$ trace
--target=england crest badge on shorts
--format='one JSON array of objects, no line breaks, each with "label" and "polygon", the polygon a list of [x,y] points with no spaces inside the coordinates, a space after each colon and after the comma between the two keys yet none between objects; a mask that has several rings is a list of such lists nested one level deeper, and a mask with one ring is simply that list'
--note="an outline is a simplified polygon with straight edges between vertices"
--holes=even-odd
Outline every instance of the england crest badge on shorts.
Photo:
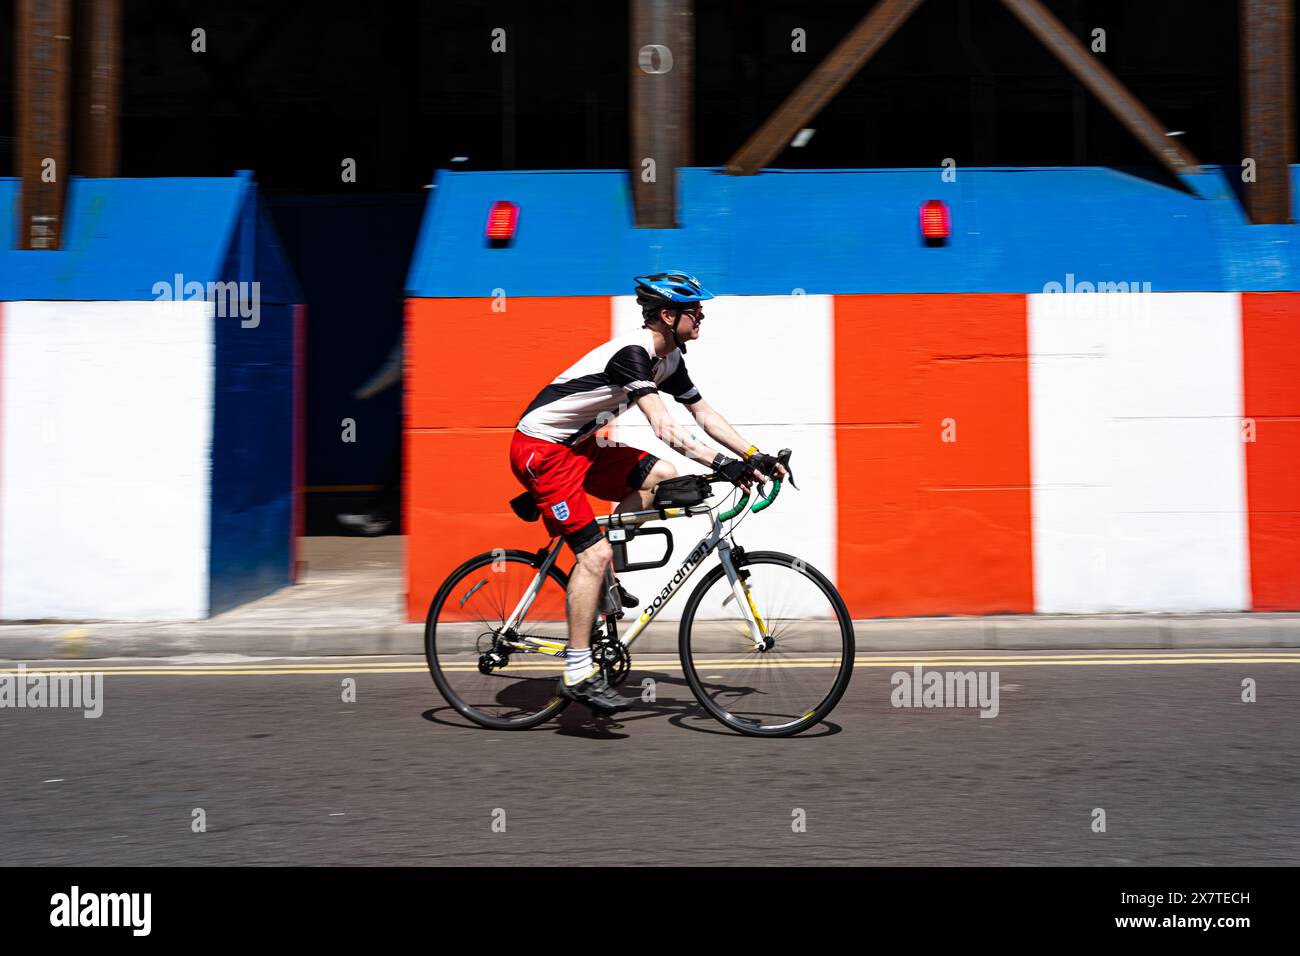
[{"label": "england crest badge on shorts", "polygon": [[561,501],[552,505],[551,509],[554,516],[558,521],[563,521],[567,520],[570,514],[569,506],[566,501]]}]

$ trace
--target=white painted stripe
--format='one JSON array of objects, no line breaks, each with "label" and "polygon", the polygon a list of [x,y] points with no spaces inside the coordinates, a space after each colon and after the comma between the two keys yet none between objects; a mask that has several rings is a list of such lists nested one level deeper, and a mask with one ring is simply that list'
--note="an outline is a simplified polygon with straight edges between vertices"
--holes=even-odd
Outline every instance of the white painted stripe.
[{"label": "white painted stripe", "polygon": [[1240,305],[1237,294],[1106,294],[1037,294],[1028,296],[1035,595],[1038,612],[1246,609],[1250,606],[1242,417]]},{"label": "white painted stripe", "polygon": [[[687,369],[702,398],[728,419],[744,437],[770,454],[785,446],[794,449],[792,464],[800,490],[786,486],[776,504],[760,514],[748,516],[738,530],[735,539],[749,550],[771,549],[791,553],[836,580],[836,465],[833,422],[834,412],[833,296],[722,296],[707,303],[702,338],[688,345]],[[644,599],[658,591],[693,544],[709,530],[705,517],[668,522],[675,539],[674,565],[625,575],[628,589]],[[617,438],[673,462],[681,473],[704,473],[707,469],[670,450],[653,435],[641,412],[634,407],[616,422]],[[632,296],[612,299],[612,333],[619,334],[641,325],[643,317]],[[665,395],[665,403],[675,417],[694,426],[693,434],[713,447],[719,447],[696,426],[688,409]],[[659,554],[659,543],[634,543],[629,550],[635,561]],[[679,619],[685,596],[676,599],[659,619]]]},{"label": "white painted stripe", "polygon": [[0,617],[8,619],[58,618],[181,619],[205,617],[208,607],[209,492],[213,367],[211,303],[198,302],[6,302],[0,405],[4,415],[0,438]]}]

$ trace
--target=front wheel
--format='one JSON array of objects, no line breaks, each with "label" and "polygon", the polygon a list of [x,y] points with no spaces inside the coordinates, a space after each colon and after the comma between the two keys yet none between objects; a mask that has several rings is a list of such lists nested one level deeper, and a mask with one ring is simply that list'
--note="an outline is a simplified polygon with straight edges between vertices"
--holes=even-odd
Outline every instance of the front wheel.
[{"label": "front wheel", "polygon": [[[793,736],[821,721],[837,704],[850,681],[855,653],[855,640],[850,614],[832,583],[816,569],[788,554],[762,551],[737,555],[736,566],[741,578],[734,590],[720,564],[707,573],[687,602],[680,625],[679,648],[686,681],[703,707],[722,724],[747,736]],[[757,641],[751,624],[757,624]]]}]

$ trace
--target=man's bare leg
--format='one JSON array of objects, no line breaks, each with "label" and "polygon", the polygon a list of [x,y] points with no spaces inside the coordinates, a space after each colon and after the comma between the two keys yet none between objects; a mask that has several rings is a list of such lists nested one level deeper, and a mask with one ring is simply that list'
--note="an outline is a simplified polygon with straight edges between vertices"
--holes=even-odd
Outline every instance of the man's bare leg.
[{"label": "man's bare leg", "polygon": [[615,513],[641,511],[650,509],[653,505],[655,487],[661,482],[677,476],[677,468],[671,463],[660,459],[651,469],[639,489],[631,492],[618,504]]},{"label": "man's bare leg", "polygon": [[[570,647],[576,650],[588,649],[606,573],[612,559],[612,549],[607,540],[603,537],[578,554],[568,586],[566,600],[566,614]],[[614,512],[646,510],[652,506],[654,488],[660,482],[677,476],[678,472],[673,464],[661,459],[652,467],[640,489],[630,492],[618,505]]]},{"label": "man's bare leg", "polygon": [[619,504],[615,512],[646,510],[652,507],[655,487],[661,482],[676,477],[678,473],[677,468],[670,462],[660,459],[650,470],[640,489],[630,492]]},{"label": "man's bare leg", "polygon": [[612,558],[612,548],[603,536],[578,554],[568,584],[566,598],[566,613],[570,649],[581,650],[589,648],[592,630],[606,571]]}]

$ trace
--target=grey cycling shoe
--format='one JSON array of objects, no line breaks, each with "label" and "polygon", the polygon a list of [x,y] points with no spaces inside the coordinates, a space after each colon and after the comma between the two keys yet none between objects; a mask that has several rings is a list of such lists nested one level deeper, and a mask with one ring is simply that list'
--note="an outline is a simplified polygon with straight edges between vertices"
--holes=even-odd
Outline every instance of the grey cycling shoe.
[{"label": "grey cycling shoe", "polygon": [[618,693],[609,683],[602,670],[598,668],[593,674],[575,685],[567,685],[562,675],[558,683],[558,694],[564,698],[582,703],[596,711],[604,713],[613,713],[628,709],[632,702]]}]

